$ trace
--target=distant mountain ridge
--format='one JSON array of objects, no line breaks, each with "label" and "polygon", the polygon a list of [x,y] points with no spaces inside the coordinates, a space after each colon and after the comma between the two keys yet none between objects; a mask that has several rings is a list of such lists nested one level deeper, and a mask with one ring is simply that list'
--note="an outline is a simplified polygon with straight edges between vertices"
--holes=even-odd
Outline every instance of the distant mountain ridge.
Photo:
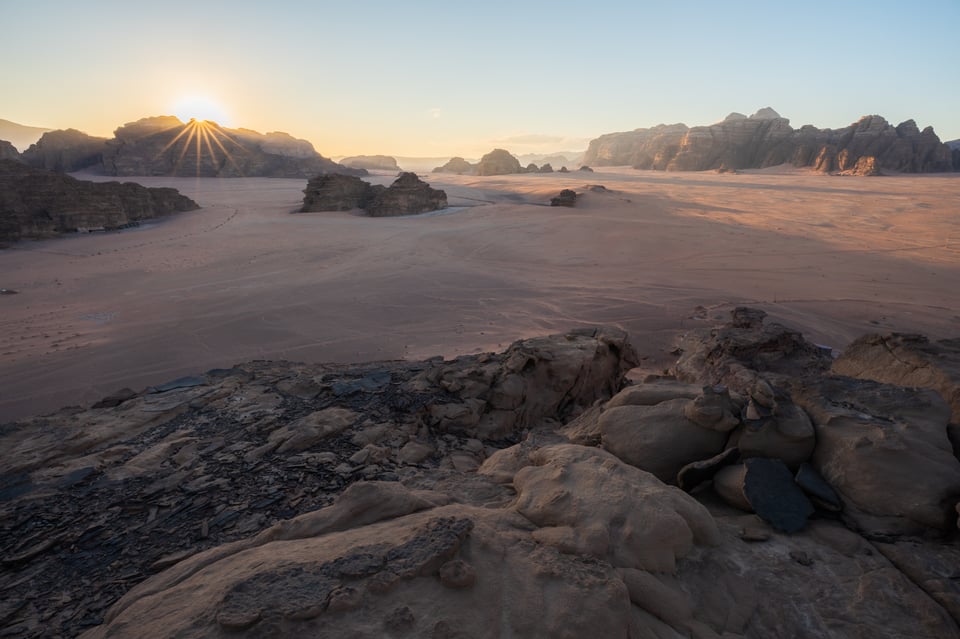
[{"label": "distant mountain ridge", "polygon": [[882,170],[911,173],[944,172],[960,169],[949,147],[940,141],[931,126],[921,131],[913,120],[908,120],[894,127],[879,115],[868,115],[847,127],[839,129],[819,129],[810,125],[795,129],[772,108],[767,107],[748,117],[734,112],[722,121],[708,126],[689,127],[681,123],[607,134],[591,141],[583,160],[584,164],[599,166],[629,165],[639,169],[690,171],[721,169],[731,170],[769,167],[788,163],[798,167],[810,167],[822,172],[854,172],[868,164]]},{"label": "distant mountain ridge", "polygon": [[309,178],[322,173],[337,172],[354,175],[367,175],[365,170],[345,167],[319,154],[309,142],[281,132],[260,133],[249,129],[228,129],[213,122],[192,120],[186,123],[173,116],[157,116],[142,119],[119,127],[111,139],[92,136],[72,129],[47,132],[20,156],[22,161],[31,166],[65,172],[84,170],[114,176],[238,177],[264,177]]}]

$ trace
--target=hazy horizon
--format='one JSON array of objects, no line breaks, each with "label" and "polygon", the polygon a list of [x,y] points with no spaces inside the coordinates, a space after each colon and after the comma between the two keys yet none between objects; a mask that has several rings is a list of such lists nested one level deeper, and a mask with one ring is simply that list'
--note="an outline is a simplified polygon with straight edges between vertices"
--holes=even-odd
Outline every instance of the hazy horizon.
[{"label": "hazy horizon", "polygon": [[[468,8],[430,1],[411,6],[377,1],[348,6],[301,3],[167,3],[162,10],[108,0],[83,4],[55,1],[5,6],[0,81],[7,91],[0,117],[29,126],[72,128],[108,138],[118,126],[151,115],[210,118],[225,126],[283,132],[308,140],[327,157],[378,154],[415,157],[479,156],[498,146],[522,155],[586,148],[588,141],[603,134],[666,123],[711,124],[734,110],[748,115],[765,106],[773,107],[795,127],[843,128],[866,114],[879,114],[895,124],[913,118],[921,128],[932,125],[943,141],[960,138],[959,93],[954,65],[960,51],[955,29],[960,23],[960,3],[947,0],[918,2],[907,11],[895,2],[797,3],[789,11],[771,12],[767,3],[741,2],[718,5],[686,1],[664,6],[643,2],[626,7],[605,0],[586,8],[571,2],[488,3]],[[924,51],[921,64],[909,53]]]}]

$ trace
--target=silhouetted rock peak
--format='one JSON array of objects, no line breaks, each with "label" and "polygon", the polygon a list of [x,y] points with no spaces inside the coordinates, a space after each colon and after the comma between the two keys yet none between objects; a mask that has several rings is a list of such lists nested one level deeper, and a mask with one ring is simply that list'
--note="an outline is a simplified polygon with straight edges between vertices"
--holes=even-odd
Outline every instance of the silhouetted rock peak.
[{"label": "silhouetted rock peak", "polygon": [[477,167],[477,175],[484,176],[515,174],[521,173],[522,169],[519,160],[507,151],[499,148],[493,150],[482,157]]},{"label": "silhouetted rock peak", "polygon": [[788,120],[768,106],[747,117],[733,112],[720,123],[689,128],[682,124],[666,125],[620,133],[606,134],[590,142],[583,161],[596,165],[630,165],[639,169],[695,171],[724,169],[729,171],[789,164],[799,167],[811,167],[819,171],[853,173],[866,171],[866,163],[874,163],[870,173],[885,171],[916,173],[954,170],[954,160],[951,149],[941,143],[931,126],[921,130],[913,120],[908,120],[895,127],[878,115],[869,115],[842,129],[821,129],[808,125],[793,130]]},{"label": "silhouetted rock peak", "polygon": [[62,172],[71,172],[100,165],[107,149],[108,139],[89,135],[76,129],[47,131],[22,154],[22,161],[33,167]]},{"label": "silhouetted rock peak", "polygon": [[23,161],[32,166],[65,172],[87,169],[107,175],[125,176],[242,177],[309,177],[328,172],[365,175],[366,170],[344,167],[320,155],[308,141],[295,138],[284,132],[261,133],[248,129],[232,129],[221,127],[217,122],[192,120],[186,123],[173,116],[152,116],[128,123],[116,129],[112,139],[94,137],[72,129],[47,132],[23,154]]},{"label": "silhouetted rock peak", "polygon": [[228,129],[214,122],[192,120],[186,124],[172,116],[156,116],[126,124],[116,130],[114,139],[109,141],[103,160],[103,171],[110,175],[150,175],[220,177],[311,177],[321,173],[336,172],[355,175],[366,175],[366,170],[343,167],[317,153],[309,142],[297,139],[284,132],[259,133],[248,129]]},{"label": "silhouetted rock peak", "polygon": [[100,183],[79,180],[64,174],[30,167],[20,162],[0,159],[0,241],[14,241],[24,238],[38,238],[53,237],[63,233],[87,230],[108,230],[122,228],[146,219],[177,212],[199,208],[195,202],[171,188],[149,188],[133,183],[106,182]]}]

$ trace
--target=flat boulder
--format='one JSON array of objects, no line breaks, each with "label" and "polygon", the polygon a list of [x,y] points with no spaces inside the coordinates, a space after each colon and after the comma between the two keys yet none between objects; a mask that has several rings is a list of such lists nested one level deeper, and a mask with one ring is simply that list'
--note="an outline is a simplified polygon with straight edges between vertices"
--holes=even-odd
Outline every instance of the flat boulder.
[{"label": "flat boulder", "polygon": [[960,462],[955,458],[947,434],[951,408],[935,391],[889,385],[871,381],[833,376],[810,381],[795,390],[794,399],[810,416],[816,430],[817,444],[811,460],[812,465],[842,498],[852,524],[865,532],[878,535],[914,534],[931,530],[946,531],[954,526],[953,507],[960,498]]}]

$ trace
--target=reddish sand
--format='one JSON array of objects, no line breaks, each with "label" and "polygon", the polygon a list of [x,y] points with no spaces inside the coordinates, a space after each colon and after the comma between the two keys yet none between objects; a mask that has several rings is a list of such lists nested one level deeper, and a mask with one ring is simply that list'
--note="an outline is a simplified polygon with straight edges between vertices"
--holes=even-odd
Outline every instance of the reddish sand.
[{"label": "reddish sand", "polygon": [[[377,220],[346,213],[289,214],[300,204],[305,180],[257,179],[141,179],[146,186],[175,185],[205,208],[125,232],[21,243],[0,253],[0,286],[20,293],[0,296],[0,421],[46,412],[67,404],[87,404],[124,386],[136,388],[254,358],[342,362],[458,354],[502,348],[515,339],[605,322],[629,329],[648,369],[663,368],[676,332],[711,324],[735,304],[756,305],[820,343],[840,348],[860,334],[873,331],[918,331],[935,337],[960,336],[960,175],[874,178],[830,177],[795,171],[671,174],[612,169],[583,173],[491,177],[427,176],[432,185],[446,189],[455,209],[443,214]],[[604,185],[610,193],[587,192],[574,210],[543,206],[561,187],[583,191],[588,184]]]}]

